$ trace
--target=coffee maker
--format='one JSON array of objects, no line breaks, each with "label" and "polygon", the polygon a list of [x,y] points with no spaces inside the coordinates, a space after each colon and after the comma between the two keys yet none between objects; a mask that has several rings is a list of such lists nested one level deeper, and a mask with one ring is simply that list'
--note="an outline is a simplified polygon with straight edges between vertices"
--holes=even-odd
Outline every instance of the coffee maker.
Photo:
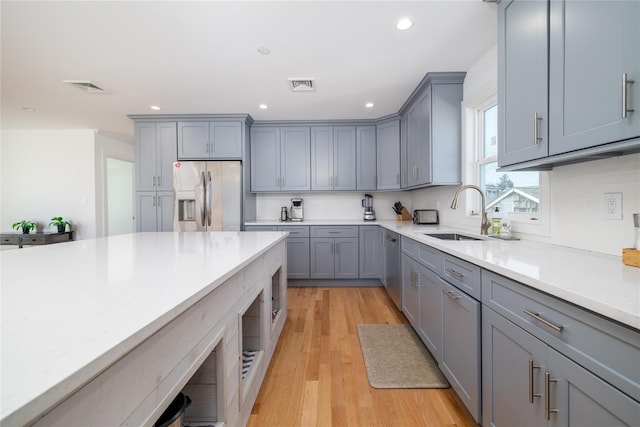
[{"label": "coffee maker", "polygon": [[375,212],[373,208],[373,198],[371,194],[365,194],[363,199],[362,200],[362,206],[364,209],[363,221],[375,221],[376,217],[375,216]]},{"label": "coffee maker", "polygon": [[294,222],[298,222],[303,221],[303,198],[292,198],[291,201],[292,204],[290,208],[289,215],[289,220]]}]

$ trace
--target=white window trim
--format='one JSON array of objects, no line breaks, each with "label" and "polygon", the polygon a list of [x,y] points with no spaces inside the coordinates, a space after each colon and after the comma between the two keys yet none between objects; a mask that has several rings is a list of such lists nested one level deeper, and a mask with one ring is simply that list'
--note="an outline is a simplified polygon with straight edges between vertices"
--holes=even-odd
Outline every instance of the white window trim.
[{"label": "white window trim", "polygon": [[[479,185],[479,172],[478,163],[480,146],[477,142],[477,135],[482,126],[478,121],[478,110],[487,108],[497,103],[497,84],[494,83],[486,86],[483,90],[476,93],[469,99],[465,99],[462,104],[463,127],[462,132],[464,138],[462,154],[462,171],[464,183]],[[540,207],[538,220],[527,219],[517,215],[510,216],[512,224],[512,230],[516,235],[521,233],[542,236],[550,236],[550,217],[549,172],[539,172],[539,193]],[[480,195],[476,192],[467,191],[465,195],[465,206],[478,206],[480,202]],[[464,224],[471,227],[477,224],[479,213],[466,208]]]}]

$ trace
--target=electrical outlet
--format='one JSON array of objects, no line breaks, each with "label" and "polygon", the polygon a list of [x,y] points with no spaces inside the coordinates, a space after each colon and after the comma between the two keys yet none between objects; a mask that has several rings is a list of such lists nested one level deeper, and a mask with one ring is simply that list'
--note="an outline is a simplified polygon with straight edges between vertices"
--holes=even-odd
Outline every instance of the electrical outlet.
[{"label": "electrical outlet", "polygon": [[622,193],[605,193],[605,211],[604,215],[605,219],[622,220]]}]

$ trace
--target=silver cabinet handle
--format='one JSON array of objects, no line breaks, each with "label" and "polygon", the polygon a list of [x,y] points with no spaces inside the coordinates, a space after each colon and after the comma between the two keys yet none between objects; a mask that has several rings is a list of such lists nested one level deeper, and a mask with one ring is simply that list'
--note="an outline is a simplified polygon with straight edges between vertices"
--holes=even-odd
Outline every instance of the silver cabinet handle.
[{"label": "silver cabinet handle", "polygon": [[449,297],[455,301],[456,301],[461,298],[457,295],[451,291],[448,291],[447,289],[446,293]]},{"label": "silver cabinet handle", "polygon": [[546,420],[550,420],[550,413],[554,412],[554,413],[559,411],[556,409],[551,409],[550,406],[550,383],[553,382],[557,382],[556,378],[551,380],[549,372],[545,372],[545,386],[544,384],[545,392],[545,418]]},{"label": "silver cabinet handle", "polygon": [[542,119],[538,114],[536,111],[534,114],[534,144],[536,145],[540,143],[542,139],[539,135],[539,123]]},{"label": "silver cabinet handle", "polygon": [[446,271],[456,277],[460,279],[464,277],[464,274],[460,273],[455,270],[448,268]]},{"label": "silver cabinet handle", "polygon": [[161,186],[161,176],[157,176],[156,182],[157,184],[157,186]]},{"label": "silver cabinet handle", "polygon": [[622,118],[625,119],[627,118],[627,113],[634,112],[634,109],[629,109],[627,105],[628,99],[627,86],[634,83],[634,80],[629,80],[627,77],[627,73],[623,73],[622,76]]},{"label": "silver cabinet handle", "polygon": [[541,317],[540,317],[539,313],[532,312],[526,309],[523,309],[523,313],[524,313],[536,320],[551,328],[557,332],[562,332],[563,328],[563,326],[559,326],[554,324],[547,320]]},{"label": "silver cabinet handle", "polygon": [[541,367],[534,365],[534,360],[530,358],[528,361],[528,365],[529,387],[529,403],[533,404],[534,402],[534,397],[540,397],[543,395],[539,394],[535,394],[534,391],[534,382],[533,373],[534,369],[538,369]]},{"label": "silver cabinet handle", "polygon": [[154,175],[152,178],[152,187],[155,187],[156,185],[156,178]]},{"label": "silver cabinet handle", "polygon": [[400,184],[400,174],[397,174],[397,179],[396,181],[398,181],[395,183]]},{"label": "silver cabinet handle", "polygon": [[157,206],[156,201],[156,196],[153,196],[152,199],[152,206],[156,207]]},{"label": "silver cabinet handle", "polygon": [[335,252],[338,256],[340,252],[339,251],[339,247],[340,247],[338,243],[335,243],[335,248],[336,248]]}]

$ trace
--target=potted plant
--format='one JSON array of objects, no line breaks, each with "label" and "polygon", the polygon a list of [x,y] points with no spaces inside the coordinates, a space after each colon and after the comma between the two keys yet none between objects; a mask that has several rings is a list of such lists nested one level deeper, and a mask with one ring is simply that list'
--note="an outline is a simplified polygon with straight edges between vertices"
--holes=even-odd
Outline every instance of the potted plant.
[{"label": "potted plant", "polygon": [[31,230],[35,229],[36,228],[36,224],[32,221],[22,220],[22,221],[15,223],[12,225],[13,229],[18,230],[22,229],[22,233],[25,234],[29,234]]},{"label": "potted plant", "polygon": [[69,229],[71,229],[71,223],[65,220],[62,217],[58,216],[52,218],[50,224],[48,225],[54,225],[56,226],[59,233],[61,233],[65,232],[67,226],[69,226]]}]

